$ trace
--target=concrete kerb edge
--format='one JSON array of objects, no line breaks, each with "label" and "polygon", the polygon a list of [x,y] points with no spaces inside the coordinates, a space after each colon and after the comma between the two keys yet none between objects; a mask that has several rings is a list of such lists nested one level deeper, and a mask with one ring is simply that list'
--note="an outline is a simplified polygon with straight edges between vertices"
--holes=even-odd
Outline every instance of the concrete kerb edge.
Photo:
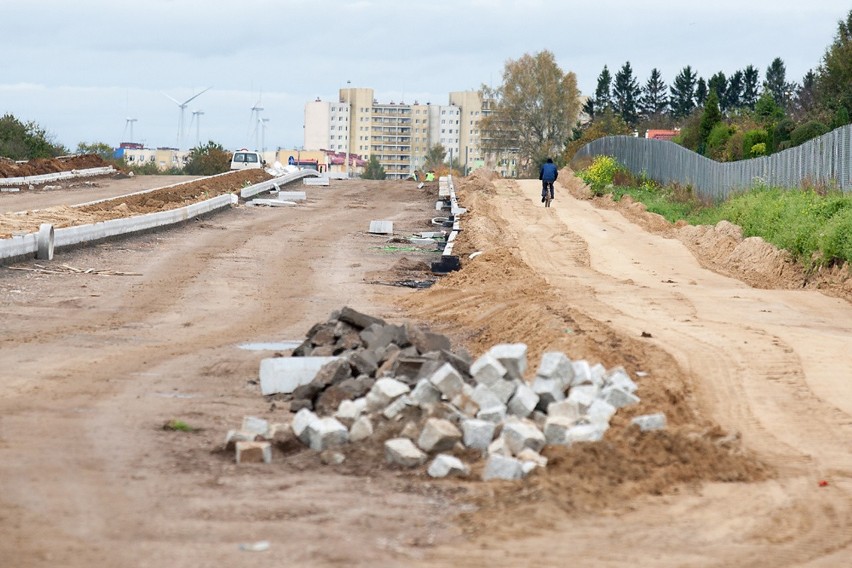
[{"label": "concrete kerb edge", "polygon": [[431,271],[436,274],[446,274],[450,272],[459,270],[461,267],[459,256],[453,254],[453,249],[456,237],[461,230],[461,224],[459,216],[466,211],[462,208],[458,207],[458,203],[452,176],[447,176],[447,185],[451,204],[453,209],[451,218],[452,222],[452,230],[448,236],[447,241],[442,254],[441,261],[431,263]]},{"label": "concrete kerb edge", "polygon": [[[55,229],[54,234],[54,250],[65,249],[94,243],[112,238],[141,233],[180,224],[196,218],[210,214],[231,206],[238,202],[235,194],[224,194],[211,199],[176,209],[132,217],[105,221],[91,224]],[[0,263],[6,263],[33,258],[38,251],[38,233],[31,233],[26,235],[0,240]]]},{"label": "concrete kerb edge", "polygon": [[33,176],[26,176],[10,178],[0,178],[0,186],[25,185],[38,185],[53,181],[60,181],[82,177],[90,177],[109,174],[116,172],[114,166],[107,166],[105,167],[91,168],[46,174],[42,174]]},{"label": "concrete kerb edge", "polygon": [[308,177],[319,177],[320,174],[314,170],[298,170],[300,171],[290,173],[250,186],[244,188],[240,190],[240,198],[247,199],[259,194],[275,189],[280,189],[280,187],[292,182]]}]

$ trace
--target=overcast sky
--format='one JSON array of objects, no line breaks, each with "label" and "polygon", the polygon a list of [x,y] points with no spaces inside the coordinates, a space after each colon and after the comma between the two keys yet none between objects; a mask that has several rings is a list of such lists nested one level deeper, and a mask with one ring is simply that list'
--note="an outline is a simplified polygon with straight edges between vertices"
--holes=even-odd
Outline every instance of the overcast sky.
[{"label": "overcast sky", "polygon": [[785,61],[788,81],[797,81],[819,62],[852,6],[844,0],[582,0],[578,1],[498,0],[157,0],[124,1],[80,0],[0,1],[0,112],[38,123],[72,151],[80,141],[112,144],[131,140],[127,118],[133,118],[133,140],[151,147],[176,145],[180,110],[165,94],[182,102],[205,88],[212,87],[187,105],[185,147],[196,145],[196,126],[191,113],[200,110],[200,141],[215,140],[230,149],[256,146],[251,108],[259,102],[266,122],[265,146],[270,149],[303,145],[304,104],[313,99],[334,100],[344,86],[373,88],[380,102],[448,104],[448,92],[477,89],[484,83],[500,84],[505,61],[547,49],[553,52],[562,70],[576,73],[582,94],[592,94],[604,64],[614,73],[628,60],[641,84],[654,66],[660,69],[667,85],[686,64],[706,78],[721,70],[727,75],[752,63],[762,74],[776,56]]}]

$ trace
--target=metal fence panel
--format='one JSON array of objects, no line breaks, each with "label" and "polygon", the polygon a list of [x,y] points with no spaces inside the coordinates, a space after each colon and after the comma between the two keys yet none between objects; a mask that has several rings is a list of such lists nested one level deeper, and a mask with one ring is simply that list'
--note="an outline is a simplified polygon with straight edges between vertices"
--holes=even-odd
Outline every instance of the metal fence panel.
[{"label": "metal fence panel", "polygon": [[725,199],[733,192],[747,190],[759,183],[781,188],[799,188],[805,185],[820,185],[838,188],[846,193],[852,191],[852,125],[847,125],[800,145],[769,156],[727,163],[715,162],[672,142],[636,138],[628,136],[611,136],[592,141],[577,152],[574,159],[604,155],[612,156],[636,175],[642,174],[662,184],[676,183],[691,186],[699,197],[711,199]]}]

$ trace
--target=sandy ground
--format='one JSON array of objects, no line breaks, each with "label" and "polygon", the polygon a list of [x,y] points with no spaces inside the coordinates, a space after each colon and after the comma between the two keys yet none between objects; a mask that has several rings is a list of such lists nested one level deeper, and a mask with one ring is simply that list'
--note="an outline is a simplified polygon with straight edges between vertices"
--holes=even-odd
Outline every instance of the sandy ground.
[{"label": "sandy ground", "polygon": [[[485,252],[427,292],[378,285],[402,259],[429,260],[429,253],[383,249],[384,238],[364,234],[371,219],[393,219],[398,234],[428,229],[435,199],[410,183],[342,182],[312,190],[308,204],[294,209],[239,208],[172,230],[58,255],[57,260],[70,266],[140,273],[138,277],[0,270],[0,480],[0,564],[6,566],[267,566],[278,561],[297,566],[475,566],[564,565],[567,557],[587,566],[845,566],[852,552],[852,359],[848,355],[852,310],[848,302],[813,291],[758,289],[703,267],[682,241],[644,230],[616,211],[597,208],[560,190],[550,210],[538,203],[538,182],[502,182],[462,194],[470,213],[458,252]],[[498,341],[526,341],[533,360],[550,348],[638,373],[642,405],[620,417],[603,444],[549,453],[551,466],[523,483],[429,482],[420,474],[322,464],[310,451],[276,457],[274,466],[237,466],[219,449],[225,432],[249,414],[282,421],[289,413],[259,396],[256,378],[260,353],[236,348],[242,342],[300,339],[313,323],[345,304],[396,322],[407,318],[430,324],[477,354]],[[636,437],[624,427],[630,414],[665,410],[672,426],[666,434]],[[162,423],[182,419],[201,430],[189,433],[163,431]],[[243,552],[239,543],[270,540],[268,552]]]},{"label": "sandy ground", "polygon": [[157,175],[159,176],[137,176],[118,179],[107,177],[77,180],[52,185],[62,187],[62,190],[46,189],[42,186],[32,190],[24,189],[16,193],[0,192],[0,213],[18,212],[60,206],[73,206],[93,201],[125,195],[137,191],[195,180],[198,176]]}]

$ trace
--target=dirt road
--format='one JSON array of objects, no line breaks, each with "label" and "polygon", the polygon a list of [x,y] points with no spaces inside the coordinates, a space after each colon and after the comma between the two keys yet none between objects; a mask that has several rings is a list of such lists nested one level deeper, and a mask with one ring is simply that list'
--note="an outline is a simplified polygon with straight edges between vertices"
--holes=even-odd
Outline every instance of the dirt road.
[{"label": "dirt road", "polygon": [[25,190],[15,193],[0,192],[0,213],[24,211],[64,205],[71,206],[128,194],[146,189],[191,181],[199,176],[163,176],[137,176],[120,179],[113,179],[109,177],[68,181],[55,184],[62,186],[63,190],[46,189],[42,187],[31,190]]},{"label": "dirt road", "polygon": [[[496,186],[463,193],[463,204],[472,210],[457,250],[485,252],[428,292],[375,285],[403,255],[426,259],[429,253],[385,252],[383,239],[363,233],[371,219],[394,219],[396,233],[425,229],[435,201],[409,184],[356,182],[315,190],[306,206],[293,209],[240,208],[182,228],[74,252],[57,259],[72,266],[139,272],[141,276],[58,275],[0,269],[0,480],[0,559],[10,566],[266,566],[278,561],[295,566],[474,566],[565,565],[568,559],[585,566],[843,566],[852,553],[852,357],[852,306],[814,291],[757,290],[703,268],[680,242],[643,231],[618,214],[569,197],[559,186],[554,208],[545,210],[538,201],[538,182],[497,181]],[[261,353],[237,349],[241,342],[297,339],[334,309],[346,304],[393,321],[408,317],[430,323],[477,353],[500,341],[526,341],[534,364],[539,353],[552,348],[611,367],[620,364],[639,378],[640,412],[666,411],[671,425],[671,437],[623,439],[624,417],[600,448],[553,452],[547,471],[521,483],[436,483],[389,470],[324,466],[309,451],[277,460],[275,466],[236,467],[218,448],[225,432],[249,414],[282,421],[287,410],[269,407],[254,382]],[[609,459],[618,450],[635,460],[645,446],[657,450],[641,468]],[[162,431],[162,423],[176,417],[202,430],[191,434]],[[240,552],[239,543],[270,540],[266,553]],[[598,476],[586,475],[590,455],[603,465]],[[706,432],[719,429],[742,437],[720,435],[708,443]],[[753,458],[765,464],[769,480],[750,464]]]}]

